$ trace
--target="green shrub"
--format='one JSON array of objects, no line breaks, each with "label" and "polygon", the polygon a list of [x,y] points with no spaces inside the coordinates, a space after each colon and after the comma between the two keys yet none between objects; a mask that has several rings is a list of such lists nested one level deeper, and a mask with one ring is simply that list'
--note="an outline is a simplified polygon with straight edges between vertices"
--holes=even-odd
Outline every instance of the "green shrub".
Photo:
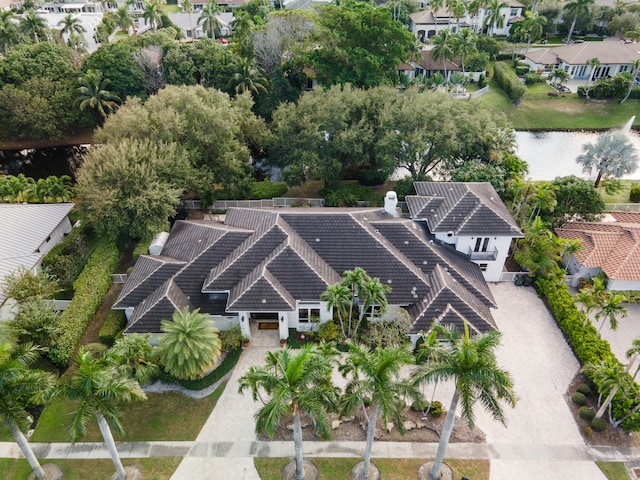
[{"label": "green shrub", "polygon": [[599,418],[594,418],[591,422],[591,427],[594,432],[603,432],[607,427],[607,423],[605,419],[601,417]]},{"label": "green shrub", "polygon": [[519,65],[515,67],[515,71],[517,76],[524,76],[524,75],[529,73],[530,69],[529,66],[528,66]]},{"label": "green shrub", "polygon": [[272,182],[268,180],[260,182],[255,182],[251,183],[250,188],[249,199],[269,199],[283,196],[288,190],[288,185],[284,182]]},{"label": "green shrub", "polygon": [[117,337],[126,325],[126,317],[123,310],[110,310],[106,318],[104,323],[99,332],[99,338],[100,342],[110,347],[114,344]]},{"label": "green shrub", "polygon": [[442,403],[436,400],[436,401],[431,402],[429,413],[434,416],[440,416],[443,412],[443,407]]},{"label": "green shrub", "polygon": [[512,69],[508,65],[503,62],[497,62],[494,66],[494,77],[496,81],[504,91],[514,105],[519,105],[523,99],[526,93],[526,88]]},{"label": "green shrub", "polygon": [[586,406],[582,406],[581,408],[580,406],[578,413],[580,417],[581,418],[587,421],[591,421],[594,417],[595,413],[591,408]]},{"label": "green shrub", "polygon": [[336,190],[332,190],[324,187],[319,193],[325,198],[325,203],[327,207],[355,207],[359,201],[371,202],[372,198],[372,192],[370,188],[361,185],[349,184],[344,183]]},{"label": "green shrub", "polygon": [[582,383],[583,384],[579,384],[576,390],[577,390],[577,392],[581,393],[586,396],[590,394],[591,392],[591,388],[588,384]]},{"label": "green shrub", "polygon": [[73,282],[78,278],[88,259],[92,243],[87,234],[82,228],[74,228],[64,239],[61,243],[56,246],[42,259],[43,269],[58,279],[59,288],[67,293],[66,298],[71,298],[73,289]]},{"label": "green shrub", "polygon": [[63,312],[60,321],[61,335],[58,341],[50,350],[49,356],[53,363],[59,366],[67,365],[75,352],[82,336],[107,294],[112,282],[111,274],[117,269],[120,253],[115,243],[102,239],[92,254],[82,272],[74,284],[75,295],[68,308]]},{"label": "green shrub", "polygon": [[611,294],[620,294],[624,296],[625,298],[625,303],[640,303],[640,291],[613,291],[612,289]]},{"label": "green shrub", "polygon": [[330,342],[338,340],[341,336],[340,328],[338,324],[332,320],[321,324],[319,327],[317,334],[318,341],[323,341]]},{"label": "green shrub", "polygon": [[544,80],[539,74],[535,73],[529,73],[525,75],[525,83],[526,85],[530,85],[543,82]]},{"label": "green shrub", "polygon": [[631,186],[629,199],[630,201],[636,203],[640,202],[640,184],[635,184]]},{"label": "green shrub", "polygon": [[583,423],[582,428],[584,434],[587,438],[591,438],[593,435],[593,429],[588,425],[584,425]]},{"label": "green shrub", "polygon": [[223,378],[226,374],[230,372],[237,363],[242,352],[240,347],[229,352],[217,368],[214,369],[211,373],[204,377],[196,380],[173,380],[188,390],[201,390],[212,385]]},{"label": "green shrub", "polygon": [[586,403],[586,396],[580,392],[576,392],[571,397],[573,402],[578,405],[585,405]]},{"label": "green shrub", "polygon": [[481,74],[478,79],[478,85],[479,89],[480,89],[484,88],[487,84],[487,79],[485,75],[486,74]]},{"label": "green shrub", "polygon": [[151,243],[152,239],[147,239],[145,240],[140,240],[135,247],[132,254],[133,261],[135,262],[139,259],[140,255],[144,255],[148,254],[149,247]]},{"label": "green shrub", "polygon": [[415,412],[421,412],[426,411],[429,405],[429,402],[423,399],[419,400],[417,400],[413,402],[411,406],[411,410]]},{"label": "green shrub", "polygon": [[240,326],[233,326],[225,330],[220,330],[220,337],[223,351],[235,350],[240,348],[244,338]]}]

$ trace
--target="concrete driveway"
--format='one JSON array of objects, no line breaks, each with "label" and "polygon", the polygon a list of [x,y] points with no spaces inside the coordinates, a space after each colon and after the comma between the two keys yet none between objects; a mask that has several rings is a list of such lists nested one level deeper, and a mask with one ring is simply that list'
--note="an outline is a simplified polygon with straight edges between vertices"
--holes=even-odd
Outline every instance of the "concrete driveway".
[{"label": "concrete driveway", "polygon": [[629,362],[626,356],[626,352],[631,346],[632,340],[640,336],[640,304],[626,304],[628,312],[627,317],[618,319],[618,327],[615,331],[611,330],[608,319],[597,322],[592,315],[592,320],[596,328],[600,330],[601,335],[611,344],[612,351],[621,362],[625,364]]}]

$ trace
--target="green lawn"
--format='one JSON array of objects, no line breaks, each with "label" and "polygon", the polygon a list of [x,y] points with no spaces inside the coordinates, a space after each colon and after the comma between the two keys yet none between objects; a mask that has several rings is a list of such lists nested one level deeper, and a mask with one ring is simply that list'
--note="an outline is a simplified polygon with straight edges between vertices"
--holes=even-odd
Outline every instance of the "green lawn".
[{"label": "green lawn", "polygon": [[168,14],[169,13],[179,13],[181,12],[181,8],[177,4],[173,5],[166,4],[162,4],[161,6],[161,10]]},{"label": "green lawn", "polygon": [[[90,460],[45,460],[41,463],[55,463],[62,469],[64,480],[109,480],[115,471],[114,466],[110,459]],[[139,467],[145,480],[169,480],[181,462],[182,458],[171,458],[122,459],[123,466],[135,465]],[[32,471],[26,460],[0,459],[0,477],[4,480],[25,480]]]},{"label": "green lawn", "polygon": [[[117,440],[130,441],[153,441],[166,440],[185,441],[194,440],[209,416],[225,387],[226,382],[205,399],[195,400],[176,392],[156,393],[148,394],[148,400],[124,405],[123,410],[123,421],[125,436]],[[68,430],[75,403],[65,399],[60,399],[45,408],[39,420],[31,440],[35,442],[69,442]],[[95,422],[90,422],[82,441],[103,441]]]},{"label": "green lawn", "polygon": [[[568,95],[564,97],[549,97],[545,95],[534,94],[531,99],[525,99],[518,108],[513,106],[497,84],[492,79],[489,92],[471,101],[476,102],[484,108],[500,113],[506,114],[511,125],[517,130],[556,130],[579,129],[607,129],[624,125],[628,120],[640,110],[640,100],[628,100],[622,105],[614,100],[606,102],[594,101],[585,104],[583,100],[574,95]],[[640,114],[633,125],[640,126]]]},{"label": "green lawn", "polygon": [[[373,459],[384,480],[406,480],[416,477],[418,467],[426,461],[423,459]],[[313,463],[319,468],[319,480],[336,480],[349,478],[352,467],[363,459],[356,458],[312,458]],[[490,462],[486,460],[446,460],[447,464],[452,467],[454,480],[463,476],[475,480],[490,480]],[[291,460],[284,458],[255,458],[254,462],[262,480],[280,480],[282,476],[282,468]]]},{"label": "green lawn", "polygon": [[597,465],[603,473],[604,473],[608,480],[629,480],[629,476],[625,467],[623,463],[611,462],[596,462]]},{"label": "green lawn", "polygon": [[640,182],[632,180],[619,180],[623,187],[621,190],[610,195],[605,192],[603,188],[599,189],[601,195],[605,203],[630,203],[629,199],[630,191],[631,186]]}]

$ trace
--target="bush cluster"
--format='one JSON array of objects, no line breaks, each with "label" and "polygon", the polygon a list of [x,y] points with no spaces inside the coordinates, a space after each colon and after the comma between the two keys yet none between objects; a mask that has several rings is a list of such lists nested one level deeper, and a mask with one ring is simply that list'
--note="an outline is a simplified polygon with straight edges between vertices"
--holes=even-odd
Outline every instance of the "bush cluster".
[{"label": "bush cluster", "polygon": [[[579,311],[565,283],[559,278],[539,278],[535,281],[538,290],[547,300],[557,322],[578,360],[583,365],[590,363],[596,365],[604,361],[619,362],[611,350],[610,344],[601,337],[591,322],[587,322],[583,313]],[[613,418],[621,418],[628,414],[640,401],[640,388],[634,382],[632,389],[627,393],[620,391],[614,398],[612,402]],[[629,416],[621,425],[627,432],[640,431],[640,410]],[[595,431],[600,431],[592,423],[591,427]]]},{"label": "bush cluster", "polygon": [[91,246],[91,242],[83,228],[74,228],[64,239],[61,243],[55,246],[42,260],[43,269],[58,279],[58,286],[66,295],[69,299],[73,289],[73,284],[82,271],[88,259]]},{"label": "bush cluster", "polygon": [[508,65],[503,62],[497,62],[494,67],[494,77],[496,81],[504,91],[514,105],[519,105],[523,99],[526,93],[526,88],[513,70]]},{"label": "bush cluster", "polygon": [[599,418],[594,418],[591,422],[591,427],[594,432],[601,432],[607,429],[607,423],[605,419],[601,417]]},{"label": "bush cluster", "polygon": [[630,201],[636,203],[640,202],[640,184],[635,184],[631,186],[629,199]]},{"label": "bush cluster", "polygon": [[527,85],[531,85],[536,83],[540,83],[544,82],[544,80],[539,74],[535,73],[527,73],[525,76],[525,84]]},{"label": "bush cluster", "polygon": [[[620,98],[627,94],[629,86],[628,79],[621,75],[615,75],[610,78],[604,78],[597,81],[589,88],[589,97],[597,99],[607,99]],[[586,91],[585,86],[580,86],[578,89],[578,95],[584,98]],[[633,91],[629,98],[634,98]]]},{"label": "bush cluster", "polygon": [[222,345],[222,351],[228,351],[238,349],[240,348],[244,339],[240,326],[234,326],[224,330],[220,330],[220,338]]},{"label": "bush cluster", "polygon": [[529,73],[530,72],[530,68],[528,66],[524,65],[519,65],[515,67],[515,69],[516,75],[520,77],[525,75]]},{"label": "bush cluster", "polygon": [[583,393],[577,392],[571,396],[573,402],[578,405],[585,405],[586,403],[586,397]]},{"label": "bush cluster", "polygon": [[288,185],[284,182],[273,182],[267,180],[260,182],[253,182],[250,186],[250,192],[247,199],[269,199],[283,196],[288,190]]},{"label": "bush cluster", "polygon": [[115,243],[105,240],[101,240],[78,278],[74,283],[75,294],[69,306],[64,312],[60,320],[61,335],[56,344],[52,346],[49,356],[53,363],[59,366],[66,366],[71,359],[85,330],[103,301],[112,283],[111,275],[117,268],[120,252]]},{"label": "bush cluster", "polygon": [[594,418],[595,414],[595,413],[591,408],[586,406],[581,406],[578,412],[578,413],[580,417],[581,418],[585,420],[590,421]]},{"label": "bush cluster", "polygon": [[367,202],[369,206],[380,206],[384,203],[381,195],[376,195],[367,187],[362,185],[343,183],[336,191],[328,188],[324,188],[319,192],[325,199],[325,203],[327,207],[356,207],[359,201]]},{"label": "bush cluster", "polygon": [[581,393],[586,396],[587,394],[588,396],[591,392],[591,387],[587,384],[586,384],[582,383],[584,384],[579,384],[576,390],[577,392]]},{"label": "bush cluster", "polygon": [[624,303],[640,303],[640,291],[611,291],[611,294],[620,294],[624,296],[625,298]]},{"label": "bush cluster", "polygon": [[100,342],[110,347],[114,344],[117,337],[126,325],[126,317],[123,310],[110,310],[102,327],[99,332],[99,338]]},{"label": "bush cluster", "polygon": [[202,390],[212,385],[223,378],[227,373],[231,371],[238,361],[242,350],[240,347],[229,352],[222,361],[219,366],[206,376],[202,378],[194,380],[177,380],[165,373],[161,375],[161,380],[164,383],[177,383],[183,387],[190,390]]}]

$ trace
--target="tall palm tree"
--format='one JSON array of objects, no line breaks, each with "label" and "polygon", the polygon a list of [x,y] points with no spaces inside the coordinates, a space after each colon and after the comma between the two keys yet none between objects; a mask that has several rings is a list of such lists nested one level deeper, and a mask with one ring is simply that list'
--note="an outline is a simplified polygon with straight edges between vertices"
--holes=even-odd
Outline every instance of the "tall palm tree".
[{"label": "tall palm tree", "polygon": [[442,30],[432,38],[434,46],[430,53],[433,60],[437,61],[442,60],[444,72],[444,76],[448,81],[446,62],[452,60],[454,53],[454,35],[451,34],[449,30]]},{"label": "tall palm tree", "polygon": [[35,183],[29,185],[24,194],[29,196],[29,201],[34,201],[38,203],[49,203],[68,202],[72,200],[74,196],[74,191],[71,178],[65,174],[59,177],[53,176],[38,179]]},{"label": "tall palm tree", "polygon": [[515,406],[517,399],[510,374],[498,366],[494,352],[500,341],[500,333],[496,331],[470,337],[468,327],[465,321],[463,335],[452,326],[444,327],[437,323],[432,327],[444,341],[445,352],[417,367],[413,375],[413,381],[417,385],[425,382],[455,380],[455,390],[444,423],[436,456],[432,467],[429,472],[432,479],[439,479],[446,449],[454,426],[456,410],[459,402],[461,406],[461,417],[467,420],[469,426],[473,429],[475,416],[473,410],[474,405],[479,401],[495,420],[506,426],[506,420],[500,401],[504,401],[511,406]]},{"label": "tall palm tree", "polygon": [[191,14],[194,11],[193,6],[191,0],[183,0],[182,7],[183,12],[184,12],[188,13],[189,23],[189,27],[190,31],[192,29],[192,25]]},{"label": "tall palm tree", "polygon": [[14,10],[9,10],[0,12],[0,53],[5,55],[10,47],[19,43],[20,39],[20,33],[16,21],[16,16]]},{"label": "tall palm tree", "polygon": [[436,32],[437,34],[437,24],[438,26],[437,15],[438,11],[444,6],[445,2],[445,0],[432,0],[429,2],[429,6],[432,11],[432,12],[434,19]]},{"label": "tall palm tree", "polygon": [[599,328],[600,331],[605,322],[604,321],[608,319],[611,330],[616,330],[618,326],[618,316],[626,317],[628,313],[627,307],[622,304],[626,299],[624,295],[617,293],[606,292],[608,293],[604,298],[602,304],[598,306],[599,311],[595,314],[596,321],[602,319],[603,321]]},{"label": "tall palm tree", "polygon": [[573,16],[572,23],[569,32],[567,40],[567,44],[571,44],[571,38],[576,24],[577,18],[580,14],[588,14],[591,6],[595,3],[595,0],[574,0],[564,5],[563,10],[568,14]]},{"label": "tall palm tree", "polygon": [[214,328],[213,322],[206,314],[200,313],[198,308],[190,313],[186,306],[182,311],[175,311],[172,317],[172,321],[164,320],[160,323],[163,334],[159,339],[160,362],[170,374],[179,379],[188,379],[193,380],[203,377],[216,363],[220,357],[221,351],[221,342],[218,330]]},{"label": "tall palm tree", "polygon": [[[626,356],[630,361],[627,370],[629,370],[634,362],[640,354],[640,337],[636,337],[636,338],[632,340],[632,345],[626,352]],[[640,370],[640,363],[634,373],[632,379],[634,382],[637,375]]]},{"label": "tall palm tree", "polygon": [[69,41],[73,35],[80,35],[86,32],[85,28],[83,27],[79,18],[72,13],[68,13],[63,19],[58,22],[58,26],[62,26],[61,33],[62,37],[66,34],[70,36]]},{"label": "tall palm tree", "polygon": [[527,39],[527,50],[529,49],[532,42],[534,42],[542,36],[544,30],[544,26],[547,22],[547,18],[536,13],[526,11],[524,20],[517,23],[517,30],[523,37]]},{"label": "tall palm tree", "polygon": [[367,419],[368,423],[364,462],[361,472],[360,478],[368,478],[370,470],[371,454],[377,421],[380,415],[385,425],[390,419],[400,432],[404,431],[402,410],[404,406],[404,397],[415,399],[420,397],[418,390],[407,380],[400,377],[401,368],[414,362],[413,355],[407,346],[370,349],[368,347],[350,343],[349,352],[339,369],[345,379],[349,377],[343,398],[343,414],[350,415],[358,408],[363,408],[365,399],[370,400],[370,409]]},{"label": "tall palm tree", "polygon": [[136,381],[119,373],[117,369],[104,358],[94,358],[90,352],[80,349],[76,362],[77,370],[71,379],[61,384],[60,389],[61,394],[78,402],[78,406],[73,415],[70,428],[71,437],[74,442],[85,433],[87,423],[91,417],[95,416],[99,428],[116,469],[119,480],[125,480],[125,471],[119,457],[111,429],[122,434],[121,413],[119,409],[122,403],[147,399],[146,395]]},{"label": "tall palm tree", "polygon": [[142,335],[134,334],[129,334],[119,338],[108,352],[107,359],[113,362],[121,373],[136,380],[142,386],[158,377],[160,370],[158,363],[158,349],[150,344],[151,334]]},{"label": "tall palm tree", "polygon": [[327,287],[326,291],[321,294],[320,299],[328,304],[328,308],[333,309],[334,314],[338,317],[339,322],[343,339],[347,339],[347,332],[345,328],[345,322],[347,311],[347,305],[351,306],[353,299],[351,293],[347,287],[341,284],[334,284]]},{"label": "tall palm tree", "polygon": [[524,226],[525,238],[520,240],[514,257],[519,264],[528,269],[531,275],[548,277],[554,275],[558,270],[558,264],[562,259],[565,244],[549,230],[538,216],[529,225]]},{"label": "tall palm tree", "polygon": [[[636,59],[631,66],[633,66],[632,77],[629,87],[625,96],[620,102],[621,104],[625,102],[629,97],[634,87],[640,73],[640,59]],[[640,33],[640,27],[639,30]]]},{"label": "tall palm tree", "polygon": [[116,12],[117,20],[117,24],[120,29],[130,35],[131,31],[135,28],[135,18],[129,9],[126,5],[119,8]]},{"label": "tall palm tree", "polygon": [[550,184],[546,182],[536,186],[535,194],[529,198],[532,203],[532,212],[529,221],[531,222],[535,217],[539,215],[541,210],[546,210],[552,213],[557,203],[555,192],[553,188]]},{"label": "tall palm tree", "polygon": [[357,323],[353,332],[357,333],[363,319],[367,312],[369,313],[369,320],[372,321],[374,320],[376,306],[381,314],[386,313],[388,307],[388,303],[385,294],[391,291],[390,287],[381,283],[379,278],[368,279],[361,289],[361,294],[364,298],[363,299],[362,306]]},{"label": "tall palm tree", "polygon": [[42,349],[31,344],[15,345],[6,341],[0,344],[0,408],[0,414],[10,430],[13,437],[38,480],[45,480],[47,477],[23,433],[23,429],[30,423],[28,419],[29,415],[26,409],[26,405],[35,405],[43,403],[45,395],[54,387],[55,379],[52,374],[39,370],[33,370],[29,368],[39,357]]},{"label": "tall palm tree", "polygon": [[[631,385],[631,379],[623,365],[619,362],[608,359],[596,365],[592,363],[587,364],[580,370],[591,377],[593,381],[596,385],[600,396],[599,401],[600,408],[596,413],[595,418],[601,418],[606,410],[610,407],[612,401],[616,394],[619,390],[626,391]],[[604,394],[607,397],[600,403]]]},{"label": "tall palm tree", "polygon": [[144,9],[142,16],[145,21],[145,24],[149,24],[151,27],[153,32],[155,33],[158,25],[161,25],[161,16],[160,3],[155,0],[147,1],[145,0]]},{"label": "tall palm tree", "polygon": [[487,34],[491,36],[496,28],[503,28],[504,26],[505,18],[500,11],[502,8],[506,8],[510,5],[508,3],[498,0],[489,0],[486,11],[488,14],[485,18],[485,24],[488,28]]},{"label": "tall palm tree", "polygon": [[[331,427],[327,417],[327,411],[334,411],[337,407],[337,398],[336,391],[331,382],[331,374],[334,363],[334,352],[324,348],[322,352],[317,346],[308,344],[304,346],[297,354],[292,355],[292,351],[288,348],[267,352],[264,366],[252,366],[246,374],[239,379],[239,393],[249,388],[255,401],[260,400],[264,406],[256,413],[256,431],[272,436],[285,415],[292,415],[294,420],[295,478],[299,480],[304,477],[303,462],[303,442],[300,415],[305,412],[313,418],[316,431],[321,438],[329,438],[331,434]],[[268,398],[262,399],[261,391],[265,392]]]},{"label": "tall palm tree", "polygon": [[465,28],[454,37],[454,51],[455,55],[459,56],[461,60],[462,71],[465,72],[465,65],[470,56],[477,53],[476,43],[477,37],[475,33],[469,28]]},{"label": "tall palm tree", "polygon": [[347,338],[351,338],[354,334],[352,327],[353,312],[354,306],[358,308],[359,302],[359,296],[366,282],[370,280],[369,276],[363,268],[359,267],[356,267],[352,270],[343,271],[341,286],[342,285],[348,288],[351,294],[351,300],[349,305],[348,322]]},{"label": "tall palm tree", "polygon": [[109,84],[109,80],[103,77],[102,71],[94,70],[88,70],[84,76],[79,78],[78,96],[77,101],[81,111],[88,107],[92,109],[96,118],[96,122],[99,126],[103,124],[109,112],[115,110],[120,102],[120,98],[116,95],[111,93],[107,88]]},{"label": "tall palm tree", "polygon": [[198,19],[198,25],[202,25],[205,32],[210,38],[215,39],[216,37],[216,32],[220,27],[219,20],[216,18],[220,11],[218,4],[215,0],[210,0],[205,6],[202,11]]},{"label": "tall palm tree", "polygon": [[600,60],[596,57],[587,60],[586,65],[590,68],[589,75],[585,84],[585,103],[589,101],[590,83],[593,81],[596,70],[601,66]]},{"label": "tall palm tree", "polygon": [[261,69],[257,66],[252,57],[251,59],[242,57],[237,63],[238,69],[232,76],[229,82],[230,85],[234,87],[236,94],[241,94],[247,92],[249,92],[256,95],[267,91],[268,80],[264,75]]},{"label": "tall palm tree", "polygon": [[583,153],[577,157],[576,162],[581,166],[584,173],[589,174],[595,169],[598,173],[593,187],[598,187],[603,177],[611,176],[620,179],[623,175],[635,172],[637,170],[639,159],[634,147],[624,132],[606,132],[600,136],[595,143],[587,143],[582,146]]},{"label": "tall palm tree", "polygon": [[20,20],[20,27],[24,35],[34,39],[35,43],[39,43],[40,38],[46,36],[47,25],[45,20],[33,9],[27,9],[24,13]]}]

